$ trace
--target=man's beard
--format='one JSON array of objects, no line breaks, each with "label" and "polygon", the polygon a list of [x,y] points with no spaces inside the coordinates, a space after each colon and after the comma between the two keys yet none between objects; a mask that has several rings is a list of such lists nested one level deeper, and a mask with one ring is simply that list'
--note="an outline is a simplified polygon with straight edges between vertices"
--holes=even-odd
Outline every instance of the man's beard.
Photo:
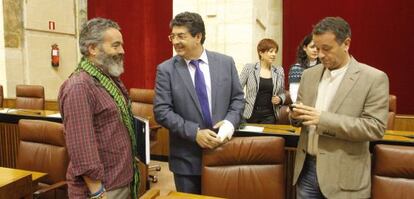
[{"label": "man's beard", "polygon": [[109,75],[116,77],[118,77],[124,72],[123,61],[123,55],[121,54],[114,55],[110,55],[104,52],[102,48],[101,51],[96,57],[96,63],[97,65],[102,67],[103,70],[109,73]]}]

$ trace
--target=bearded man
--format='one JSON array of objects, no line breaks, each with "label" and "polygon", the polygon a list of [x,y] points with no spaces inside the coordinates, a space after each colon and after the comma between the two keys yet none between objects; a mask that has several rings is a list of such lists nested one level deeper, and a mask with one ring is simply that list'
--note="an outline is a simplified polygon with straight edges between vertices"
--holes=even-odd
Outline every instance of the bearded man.
[{"label": "bearded man", "polygon": [[124,54],[122,34],[117,23],[107,19],[96,18],[90,20],[83,25],[79,38],[80,50],[83,56],[76,70],[61,86],[58,98],[59,106],[63,121],[67,148],[70,158],[67,174],[69,198],[130,198],[136,198],[138,178],[137,166],[134,160],[137,150],[129,98],[126,89],[118,77],[123,73],[123,62]]}]

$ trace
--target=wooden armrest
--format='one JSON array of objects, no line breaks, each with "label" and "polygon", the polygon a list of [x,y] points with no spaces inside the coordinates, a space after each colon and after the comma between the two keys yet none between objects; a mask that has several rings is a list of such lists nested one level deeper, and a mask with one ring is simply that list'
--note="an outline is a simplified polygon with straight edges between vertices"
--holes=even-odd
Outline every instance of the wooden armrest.
[{"label": "wooden armrest", "polygon": [[153,131],[160,129],[162,127],[159,125],[152,125],[151,127],[150,125],[150,130]]},{"label": "wooden armrest", "polygon": [[158,197],[159,195],[160,197],[160,190],[156,189],[151,189],[147,191],[146,190],[145,194],[140,197],[140,199],[154,199]]},{"label": "wooden armrest", "polygon": [[62,181],[58,182],[47,187],[42,189],[40,189],[33,193],[33,194],[35,197],[35,198],[51,190],[53,190],[67,185],[67,182],[65,181]]}]

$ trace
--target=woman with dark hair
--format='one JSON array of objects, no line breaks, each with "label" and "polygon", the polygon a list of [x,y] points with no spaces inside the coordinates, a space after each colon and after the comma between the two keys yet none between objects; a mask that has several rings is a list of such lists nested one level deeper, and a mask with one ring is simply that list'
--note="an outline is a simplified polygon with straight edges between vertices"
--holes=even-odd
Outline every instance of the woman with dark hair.
[{"label": "woman with dark hair", "polygon": [[304,70],[320,63],[320,61],[318,57],[318,53],[313,41],[312,40],[312,34],[307,34],[304,38],[301,43],[298,47],[297,52],[297,63],[291,66],[288,76],[289,84],[289,89],[291,98],[293,102],[295,102],[297,97],[297,93],[302,74]]},{"label": "woman with dark hair", "polygon": [[278,118],[279,106],[285,101],[284,86],[284,74],[283,67],[274,65],[273,62],[275,61],[278,50],[278,45],[273,39],[262,39],[257,46],[257,50],[260,62],[252,64],[246,64],[240,75],[240,81],[243,88],[246,87],[245,97],[246,101],[243,117],[248,123],[252,123],[275,124]]}]

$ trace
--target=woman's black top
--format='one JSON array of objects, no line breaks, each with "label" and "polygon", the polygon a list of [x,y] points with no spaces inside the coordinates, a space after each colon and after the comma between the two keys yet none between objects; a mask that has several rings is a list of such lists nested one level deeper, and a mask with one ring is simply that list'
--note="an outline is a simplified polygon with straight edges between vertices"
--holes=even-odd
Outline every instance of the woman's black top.
[{"label": "woman's black top", "polygon": [[273,91],[273,87],[272,78],[264,78],[260,77],[259,91],[258,92],[256,98],[255,105],[255,109],[259,108],[260,109],[270,109],[272,113],[273,111],[271,100]]}]

